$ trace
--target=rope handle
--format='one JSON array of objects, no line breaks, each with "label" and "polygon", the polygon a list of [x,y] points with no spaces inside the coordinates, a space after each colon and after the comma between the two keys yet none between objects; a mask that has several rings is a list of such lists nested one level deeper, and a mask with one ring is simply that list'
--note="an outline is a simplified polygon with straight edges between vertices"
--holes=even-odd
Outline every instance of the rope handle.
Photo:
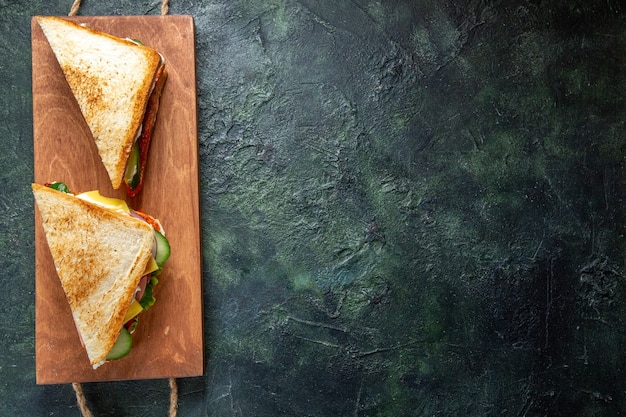
[{"label": "rope handle", "polygon": [[[83,391],[81,383],[73,382],[72,386],[75,392],[77,400],[77,403],[83,417],[94,417],[87,405],[86,397]],[[170,398],[170,403],[168,417],[177,417],[178,401],[178,389],[176,379],[177,378],[171,377],[169,378]]]},{"label": "rope handle", "polygon": [[[83,417],[94,417],[87,405],[86,398],[80,383],[74,382],[72,386],[75,392],[79,408]],[[178,389],[176,379],[173,377],[169,378],[170,398],[169,417],[177,417],[178,401]],[[81,0],[74,0],[69,13],[68,16],[74,16],[77,14],[81,4]],[[169,10],[169,0],[161,0],[161,15],[166,15]]]},{"label": "rope handle", "polygon": [[[81,3],[82,0],[74,0],[69,13],[68,16],[75,16],[77,13],[80,7]],[[161,15],[165,15],[168,13],[169,9],[169,0],[162,0],[161,3]]]}]

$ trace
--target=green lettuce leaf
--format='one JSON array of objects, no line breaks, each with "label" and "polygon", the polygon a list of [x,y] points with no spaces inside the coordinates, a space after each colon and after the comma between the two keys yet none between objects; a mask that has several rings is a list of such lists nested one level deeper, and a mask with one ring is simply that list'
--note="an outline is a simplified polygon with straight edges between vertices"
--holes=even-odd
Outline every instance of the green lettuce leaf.
[{"label": "green lettuce leaf", "polygon": [[153,294],[153,287],[158,283],[158,279],[154,276],[152,276],[146,286],[143,296],[139,302],[145,311],[154,304],[156,300]]}]

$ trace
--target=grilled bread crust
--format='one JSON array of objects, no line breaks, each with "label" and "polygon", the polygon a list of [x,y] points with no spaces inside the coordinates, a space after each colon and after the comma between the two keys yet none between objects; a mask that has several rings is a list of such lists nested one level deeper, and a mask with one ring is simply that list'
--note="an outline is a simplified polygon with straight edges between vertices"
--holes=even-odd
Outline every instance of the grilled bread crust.
[{"label": "grilled bread crust", "polygon": [[154,239],[153,229],[148,224],[125,213],[117,212],[42,185],[33,184],[32,188],[42,221],[43,228],[57,272],[71,309],[74,321],[91,363],[94,369],[101,365],[114,344],[122,328],[125,315],[132,301],[137,287],[151,255]]},{"label": "grilled bread crust", "polygon": [[44,33],[54,53],[68,83],[77,101],[84,118],[91,131],[100,156],[107,171],[114,189],[118,189],[122,182],[127,161],[134,141],[141,125],[157,69],[161,63],[161,57],[158,52],[148,47],[98,31],[83,26],[61,18],[49,16],[36,18]]}]

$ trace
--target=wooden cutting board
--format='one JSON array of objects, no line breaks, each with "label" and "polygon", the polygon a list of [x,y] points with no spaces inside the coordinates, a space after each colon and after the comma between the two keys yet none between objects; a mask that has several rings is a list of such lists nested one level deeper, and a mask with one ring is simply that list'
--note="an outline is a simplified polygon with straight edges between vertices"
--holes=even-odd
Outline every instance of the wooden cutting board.
[{"label": "wooden cutting board", "polygon": [[124,190],[113,190],[89,130],[44,34],[35,19],[31,20],[34,142],[34,182],[64,181],[75,193],[96,189],[103,195],[126,199],[131,207],[143,210],[161,220],[173,251],[155,289],[156,304],[141,316],[138,327],[133,336],[133,348],[128,357],[107,363],[96,370],[92,369],[78,336],[45,239],[38,212],[35,207],[36,279],[36,378],[39,384],[194,376],[201,375],[204,367],[203,344],[200,230],[198,183],[198,157],[194,30],[192,16],[114,16],[108,17],[73,17],[69,19],[118,36],[138,39],[164,54],[169,75],[163,94],[150,150],[143,191],[137,198],[127,199]]}]

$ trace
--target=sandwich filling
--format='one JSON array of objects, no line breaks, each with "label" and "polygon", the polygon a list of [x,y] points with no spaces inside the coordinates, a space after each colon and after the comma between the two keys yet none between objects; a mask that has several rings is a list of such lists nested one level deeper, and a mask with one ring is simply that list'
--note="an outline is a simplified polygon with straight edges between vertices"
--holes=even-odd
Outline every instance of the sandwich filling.
[{"label": "sandwich filling", "polygon": [[127,193],[128,197],[134,197],[141,191],[143,183],[143,177],[147,160],[147,156],[160,102],[160,99],[167,76],[167,71],[165,71],[164,59],[161,55],[161,64],[157,70],[153,83],[141,126],[139,128],[129,156],[126,165],[124,176],[124,181],[126,185]]}]

